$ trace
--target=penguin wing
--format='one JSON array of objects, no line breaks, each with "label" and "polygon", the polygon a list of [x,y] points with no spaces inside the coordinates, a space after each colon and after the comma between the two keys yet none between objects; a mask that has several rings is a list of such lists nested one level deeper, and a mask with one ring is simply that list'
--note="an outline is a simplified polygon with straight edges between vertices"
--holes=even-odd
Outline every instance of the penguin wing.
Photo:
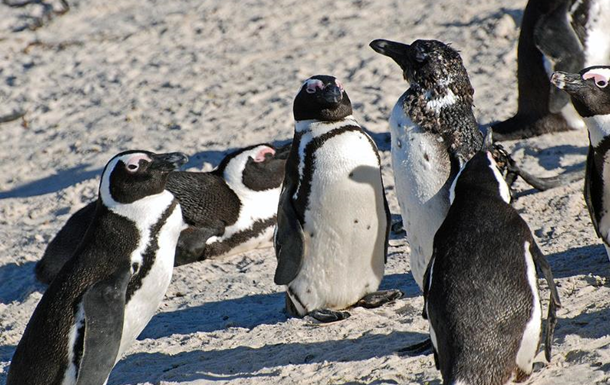
[{"label": "penguin wing", "polygon": [[598,213],[600,213],[602,209],[602,203],[600,194],[604,191],[603,184],[603,180],[600,179],[595,167],[594,150],[590,144],[586,162],[585,181],[584,195],[586,203],[592,223],[596,232],[597,236],[607,243],[599,229]]},{"label": "penguin wing", "polygon": [[550,296],[546,330],[545,341],[545,356],[548,362],[550,362],[551,356],[552,342],[555,326],[557,322],[556,315],[556,310],[561,307],[560,299],[554,280],[553,274],[546,258],[532,238],[530,248],[530,252],[537,268],[541,271],[544,276],[550,291]]},{"label": "penguin wing", "polygon": [[302,266],[305,249],[305,243],[302,225],[292,201],[292,190],[289,181],[285,181],[285,187],[281,194],[277,214],[277,223],[276,232],[274,238],[274,244],[278,263],[273,281],[278,285],[286,285],[295,279],[299,272]]},{"label": "penguin wing", "polygon": [[190,226],[181,232],[180,236],[177,243],[174,266],[179,266],[205,259],[206,258],[205,249],[208,239],[214,236],[222,236],[225,231],[225,225],[221,220],[217,219],[207,224],[205,227]]},{"label": "penguin wing", "polygon": [[83,296],[83,305],[85,316],[85,325],[84,348],[76,385],[95,385],[104,384],[114,366],[119,351],[122,334],[124,316],[126,292],[131,273],[129,264],[125,264],[106,280],[100,281],[90,287]]},{"label": "penguin wing", "polygon": [[[542,16],[536,24],[534,32],[534,42],[536,46],[553,64],[553,71],[564,71],[572,73],[577,72],[584,67],[584,49],[577,35],[567,17],[571,1],[564,0],[557,3],[556,8],[550,12]],[[569,96],[564,92],[552,86],[550,90],[549,110],[554,113],[558,113],[569,101]]]}]

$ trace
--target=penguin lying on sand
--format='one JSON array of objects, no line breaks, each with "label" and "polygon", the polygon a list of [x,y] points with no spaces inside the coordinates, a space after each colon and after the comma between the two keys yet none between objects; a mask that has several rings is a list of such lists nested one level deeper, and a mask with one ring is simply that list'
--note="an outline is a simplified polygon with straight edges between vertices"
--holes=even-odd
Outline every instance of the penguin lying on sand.
[{"label": "penguin lying on sand", "polygon": [[376,291],[383,277],[386,258],[390,215],[385,196],[376,145],[352,116],[351,102],[341,83],[332,76],[318,75],[310,78],[303,84],[294,101],[293,111],[296,122],[292,149],[287,162],[285,176],[278,209],[278,221],[274,241],[278,263],[274,280],[277,285],[287,285],[286,304],[288,313],[297,316],[309,315],[322,322],[336,321],[349,317],[349,313],[340,311],[356,304],[367,307],[376,307],[400,297],[402,293],[398,290]]},{"label": "penguin lying on sand", "polygon": [[610,180],[608,152],[610,145],[610,66],[594,66],[583,69],[577,74],[558,72],[553,74],[551,81],[555,86],[567,92],[571,97],[572,103],[585,122],[589,133],[590,144],[587,159],[584,194],[590,216],[597,234],[603,241],[610,259]]},{"label": "penguin lying on sand", "polygon": [[[213,172],[173,172],[169,175],[167,187],[180,201],[185,221],[190,226],[182,232],[178,243],[175,261],[176,266],[204,259],[220,257],[262,247],[270,247],[273,229],[276,222],[277,204],[284,173],[285,162],[291,145],[277,148],[264,143],[238,150],[226,156]],[[49,284],[66,261],[71,257],[83,237],[94,214],[97,202],[91,202],[73,215],[49,244],[42,258],[37,264],[35,269],[37,280]]]},{"label": "penguin lying on sand", "polygon": [[495,140],[506,140],[526,138],[552,132],[584,128],[584,124],[576,112],[568,97],[550,85],[549,76],[554,71],[578,72],[582,67],[610,63],[610,0],[530,0],[525,8],[518,45],[518,66],[517,70],[518,90],[518,110],[516,115],[505,121],[493,124]]},{"label": "penguin lying on sand", "polygon": [[518,382],[529,375],[541,341],[542,327],[540,298],[536,270],[541,270],[549,286],[550,294],[545,343],[546,359],[550,361],[556,310],[561,305],[550,267],[536,243],[528,226],[511,205],[509,189],[492,154],[493,148],[490,135],[485,148],[473,157],[461,170],[450,188],[451,208],[434,238],[434,251],[424,278],[424,317],[428,317],[437,368],[441,371],[444,384],[462,384],[499,385],[506,384],[514,373]]},{"label": "penguin lying on sand", "polygon": [[155,154],[144,151],[127,151],[112,158],[103,171],[96,210],[86,233],[72,258],[66,263],[39,302],[14,353],[7,379],[7,385],[45,385],[104,384],[115,364],[151,319],[163,297],[171,280],[174,255],[179,234],[185,226],[178,201],[165,187],[169,172],[186,163],[188,158],[183,153]]}]

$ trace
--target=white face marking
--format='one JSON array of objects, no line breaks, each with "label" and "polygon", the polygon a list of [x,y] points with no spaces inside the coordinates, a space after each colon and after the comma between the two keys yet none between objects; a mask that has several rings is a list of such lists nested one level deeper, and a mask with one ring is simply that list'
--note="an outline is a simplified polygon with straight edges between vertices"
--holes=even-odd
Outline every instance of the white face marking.
[{"label": "white face marking", "polygon": [[505,180],[501,174],[493,157],[491,153],[487,151],[487,157],[490,162],[490,167],[494,174],[499,186],[499,193],[502,198],[506,203],[510,204],[511,198],[510,191],[508,186]]},{"label": "white face marking", "polygon": [[606,136],[610,135],[610,114],[606,115],[597,115],[590,117],[583,118],[589,132],[589,136],[592,147],[597,147]]},{"label": "white face marking", "polygon": [[537,352],[541,336],[541,308],[538,288],[538,284],[535,265],[530,250],[530,243],[526,241],[524,244],[527,278],[533,297],[533,307],[531,317],[527,323],[524,332],[516,358],[516,363],[519,368],[527,374],[532,373],[532,368],[533,360]]},{"label": "white face marking", "polygon": [[600,88],[606,88],[610,80],[610,68],[595,68],[585,72],[582,76],[583,80],[593,79],[596,85]]},{"label": "white face marking", "polygon": [[132,153],[113,158],[107,165],[101,178],[100,191],[100,197],[105,205],[110,208],[121,204],[113,200],[110,190],[110,177],[113,170],[117,167],[124,167],[118,164],[121,162],[125,164],[128,171],[135,172],[139,167],[139,161],[142,160],[152,161],[148,155],[143,153]]}]

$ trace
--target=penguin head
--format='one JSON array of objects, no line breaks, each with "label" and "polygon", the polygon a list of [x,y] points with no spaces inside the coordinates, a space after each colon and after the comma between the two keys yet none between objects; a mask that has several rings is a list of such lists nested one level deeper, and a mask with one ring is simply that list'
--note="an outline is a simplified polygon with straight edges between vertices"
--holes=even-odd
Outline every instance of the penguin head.
[{"label": "penguin head", "polygon": [[168,174],[186,163],[189,159],[185,154],[178,152],[162,154],[157,154],[147,151],[138,150],[119,153],[110,160],[105,167],[102,176],[99,193],[102,203],[109,207],[119,204],[129,204],[148,196],[159,194],[165,190]]},{"label": "penguin head", "polygon": [[221,176],[234,191],[242,197],[246,194],[280,188],[283,181],[285,165],[290,149],[290,144],[277,148],[269,144],[258,144],[234,152],[226,156],[214,172],[217,175]]},{"label": "penguin head", "polygon": [[301,87],[294,101],[293,108],[294,117],[296,121],[308,120],[331,121],[339,121],[352,114],[352,109],[351,102],[343,86],[335,77],[326,75],[316,75],[306,80]]},{"label": "penguin head", "polygon": [[[465,196],[469,197],[482,195],[493,196],[507,203],[511,202],[511,195],[509,187],[505,180],[506,166],[497,163],[494,152],[498,151],[496,145],[491,149],[484,148],[472,157],[462,168],[454,180],[450,189],[450,202],[453,203],[457,196]],[[500,154],[499,159],[503,159],[502,154]]]},{"label": "penguin head", "polygon": [[574,106],[579,114],[585,118],[601,115],[610,115],[610,66],[592,66],[582,70],[577,74],[569,73],[558,71],[552,74],[551,81],[555,86],[567,92],[571,97]]},{"label": "penguin head", "polygon": [[402,69],[404,79],[410,83],[411,89],[433,91],[431,95],[436,93],[443,94],[443,89],[449,88],[454,94],[472,101],[473,89],[459,53],[448,45],[436,40],[416,40],[411,45],[382,39],[378,39],[369,43],[370,47],[378,53],[392,58]]}]

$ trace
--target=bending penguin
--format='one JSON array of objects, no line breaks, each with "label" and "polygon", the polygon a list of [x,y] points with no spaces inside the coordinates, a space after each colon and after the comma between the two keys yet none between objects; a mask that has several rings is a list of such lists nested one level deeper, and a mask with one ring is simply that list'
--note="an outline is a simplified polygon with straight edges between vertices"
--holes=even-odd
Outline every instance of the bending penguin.
[{"label": "bending penguin", "polygon": [[[392,164],[396,186],[396,192],[408,241],[411,249],[410,258],[411,271],[418,286],[423,292],[423,276],[431,256],[434,235],[444,219],[449,208],[449,189],[461,166],[481,148],[483,138],[473,113],[473,89],[459,53],[448,45],[434,40],[417,40],[410,45],[379,39],[370,43],[371,48],[377,52],[393,59],[403,70],[403,77],[410,83],[410,88],[399,98],[392,111],[390,119]],[[535,188],[543,190],[555,187],[581,177],[578,173],[547,178],[536,177],[523,170],[506,154],[509,186],[519,176]]]},{"label": "bending penguin", "polygon": [[[259,144],[235,151],[226,156],[213,172],[190,172],[178,171],[170,173],[167,183],[167,189],[174,194],[181,204],[185,222],[190,226],[181,233],[176,252],[175,266],[181,265],[204,259],[222,257],[257,248],[270,247],[276,220],[277,204],[284,173],[284,168],[290,145],[278,148],[267,144]],[[61,268],[71,257],[84,236],[96,210],[97,202],[93,201],[72,215],[48,245],[41,260],[36,264],[35,271],[37,279],[49,285]]]},{"label": "bending penguin", "polygon": [[608,152],[610,147],[610,66],[594,66],[583,69],[578,73],[555,72],[550,80],[556,87],[568,93],[576,109],[585,122],[588,130],[590,143],[586,165],[584,196],[592,222],[598,236],[603,240],[607,253],[610,259],[610,180]]},{"label": "bending penguin", "polygon": [[561,305],[550,267],[545,257],[537,246],[530,230],[525,222],[510,204],[509,188],[492,154],[493,150],[490,136],[484,149],[474,156],[461,170],[451,187],[451,206],[446,218],[434,237],[434,251],[424,279],[424,317],[428,318],[436,365],[440,370],[445,384],[457,384],[502,385],[508,382],[513,373],[519,383],[532,372],[532,365],[541,341],[542,315],[536,269],[541,270],[551,290],[547,321],[545,347],[546,359],[550,359],[556,311]]},{"label": "bending penguin", "polygon": [[72,258],[66,263],[43,296],[35,310],[15,351],[8,374],[7,385],[67,385],[104,384],[116,362],[144,328],[154,314],[166,291],[171,279],[175,248],[181,230],[185,227],[179,203],[171,193],[165,189],[168,173],[188,161],[183,153],[155,154],[144,151],[127,151],[112,158],[103,171],[95,214],[86,234]]},{"label": "bending penguin", "polygon": [[403,295],[399,290],[377,291],[384,274],[390,216],[385,196],[376,145],[352,116],[351,102],[341,83],[332,76],[318,75],[310,78],[301,87],[294,101],[293,111],[296,122],[293,144],[286,166],[285,177],[278,207],[278,221],[274,241],[278,263],[274,278],[275,284],[287,286],[286,305],[288,313],[295,316],[309,315],[322,322],[331,322],[349,317],[349,313],[342,310],[356,304],[373,308]]},{"label": "bending penguin", "polygon": [[550,85],[549,77],[553,71],[577,72],[583,67],[608,63],[610,59],[610,0],[530,0],[524,11],[518,45],[517,69],[518,91],[518,112],[508,120],[492,124],[496,140],[512,140],[572,129],[583,129],[584,125],[567,96]]}]

